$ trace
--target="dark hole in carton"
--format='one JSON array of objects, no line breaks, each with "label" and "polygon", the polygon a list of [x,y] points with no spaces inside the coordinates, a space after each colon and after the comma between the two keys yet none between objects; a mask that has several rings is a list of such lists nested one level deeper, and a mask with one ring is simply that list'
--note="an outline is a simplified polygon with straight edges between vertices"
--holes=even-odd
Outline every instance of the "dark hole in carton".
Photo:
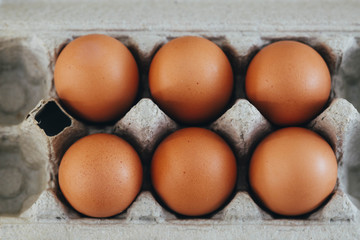
[{"label": "dark hole in carton", "polygon": [[69,117],[64,114],[64,113],[55,102],[49,102],[36,114],[35,119],[38,123],[38,126],[42,129],[43,129],[47,136],[54,136],[60,133],[62,130],[71,125],[71,121]]}]

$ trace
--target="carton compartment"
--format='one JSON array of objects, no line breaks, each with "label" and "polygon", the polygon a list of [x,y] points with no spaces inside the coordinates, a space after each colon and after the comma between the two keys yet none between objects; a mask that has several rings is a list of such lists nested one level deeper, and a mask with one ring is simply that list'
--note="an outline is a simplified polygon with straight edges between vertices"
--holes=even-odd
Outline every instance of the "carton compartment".
[{"label": "carton compartment", "polygon": [[[353,38],[348,41],[347,47],[344,50],[341,63],[334,77],[339,81],[338,88],[338,96],[347,99],[359,112],[360,106],[360,67],[359,69],[360,61],[360,38]],[[360,124],[359,119],[356,120],[354,120],[352,129],[348,131],[348,138],[344,145],[344,151],[343,158],[347,160],[342,164],[343,174],[342,178],[340,181],[344,186],[344,191],[348,194],[351,201],[360,209],[360,160],[359,162]],[[347,115],[344,119],[350,119]]]},{"label": "carton compartment", "polygon": [[0,146],[0,215],[15,215],[27,208],[35,201],[36,197],[43,189],[43,174],[44,170],[41,165],[31,165],[26,162],[19,146]]},{"label": "carton compartment", "polygon": [[350,134],[349,140],[346,143],[344,156],[347,160],[343,166],[344,170],[344,175],[343,180],[345,187],[345,191],[349,196],[352,202],[360,209],[360,164],[359,157],[360,151],[359,153],[360,137],[360,119],[358,119],[355,125]]},{"label": "carton compartment", "polygon": [[360,38],[355,38],[350,45],[346,50],[343,55],[343,59],[340,66],[337,76],[342,80],[341,89],[342,97],[348,100],[359,110],[360,108],[360,67],[359,69],[360,63]]},{"label": "carton compartment", "polygon": [[46,52],[43,46],[42,47],[38,38],[31,38],[29,39],[20,39],[0,40],[0,124],[8,125],[17,124],[21,122],[29,111],[34,108],[38,101],[46,96],[48,91],[47,80],[50,76],[48,68],[49,62]]}]

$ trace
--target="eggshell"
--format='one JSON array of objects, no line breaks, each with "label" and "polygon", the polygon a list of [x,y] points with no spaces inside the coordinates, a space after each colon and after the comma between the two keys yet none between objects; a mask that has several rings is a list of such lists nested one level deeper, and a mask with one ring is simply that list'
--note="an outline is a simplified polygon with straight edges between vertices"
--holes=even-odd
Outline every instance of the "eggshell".
[{"label": "eggshell", "polygon": [[58,95],[66,109],[79,118],[92,122],[104,122],[116,120],[126,112],[131,106],[136,98],[139,81],[139,75],[136,61],[128,49],[119,41],[109,36],[98,34],[92,34],[77,38],[68,44],[61,52],[56,62],[54,73],[54,84]]},{"label": "eggshell", "polygon": [[254,106],[269,120],[275,124],[284,126],[302,124],[314,118],[323,108],[329,98],[331,87],[331,78],[329,70],[323,58],[311,47],[302,43],[294,41],[279,41],[264,47],[251,61],[247,71],[245,84],[247,97]]},{"label": "eggshell", "polygon": [[184,123],[193,124],[203,123],[212,120],[216,117],[223,111],[231,96],[233,88],[233,74],[230,62],[222,50],[214,43],[204,38],[192,36],[185,36],[173,40],[164,45],[156,54],[151,63],[149,74],[149,83],[151,94],[156,102],[168,115],[176,120]]},{"label": "eggshell", "polygon": [[265,138],[257,147],[251,158],[249,173],[250,184],[253,191],[256,195],[266,207],[275,213],[282,215],[292,216],[305,214],[315,209],[320,206],[333,190],[337,179],[337,163],[335,155],[329,144],[317,134],[307,129],[295,127],[291,127],[276,131]]},{"label": "eggshell", "polygon": [[169,136],[159,145],[154,154],[151,164],[151,177],[153,186],[157,193],[167,206],[179,214],[190,216],[198,216],[210,213],[218,209],[229,197],[235,186],[237,175],[237,169],[235,156],[230,148],[224,140],[212,131],[200,128],[186,128],[177,131]]},{"label": "eggshell", "polygon": [[61,161],[59,168],[59,183],[61,191],[71,206],[81,213],[93,217],[107,217],[115,215],[125,210],[132,202],[140,191],[143,175],[142,165],[138,155],[131,145],[122,139],[114,135],[108,134],[94,134],[85,137],[74,143],[66,152]]}]

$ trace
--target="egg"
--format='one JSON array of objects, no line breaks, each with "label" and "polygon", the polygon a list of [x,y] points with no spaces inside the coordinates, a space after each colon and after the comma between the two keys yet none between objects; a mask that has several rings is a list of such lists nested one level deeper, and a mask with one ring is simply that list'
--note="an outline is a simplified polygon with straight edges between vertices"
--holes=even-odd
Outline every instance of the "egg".
[{"label": "egg", "polygon": [[213,120],[223,111],[230,99],[233,88],[233,74],[231,65],[228,59],[222,50],[214,43],[209,40],[200,37],[192,36],[184,36],[172,40],[159,49],[151,63],[149,73],[149,86],[152,97],[164,112],[177,121],[188,124],[199,124]]},{"label": "egg", "polygon": [[266,137],[256,148],[253,154],[250,162],[249,175],[250,186],[255,194],[266,208],[277,214],[288,216],[295,216],[308,213],[319,207],[329,196],[332,192],[335,186],[337,179],[337,163],[335,155],[329,144],[320,136],[314,132],[303,128],[295,127],[290,127],[278,130]]},{"label": "egg", "polygon": [[247,70],[245,82],[246,95],[252,104],[269,120],[276,125],[285,126],[296,125],[306,123],[317,115],[323,108],[329,99],[331,88],[331,78],[329,70],[325,61],[314,49],[307,45],[296,41],[280,41],[271,44],[265,47],[257,53],[250,63]]},{"label": "egg", "polygon": [[126,209],[133,201],[139,192],[142,185],[143,173],[141,161],[137,153],[130,144],[118,137],[110,134],[99,133],[84,137],[77,141],[67,150],[62,159],[59,168],[58,179],[60,188],[62,193],[66,199],[74,209],[83,214],[92,217],[109,217],[120,213]]},{"label": "egg", "polygon": [[223,139],[212,131],[202,128],[192,127],[179,130],[164,139],[157,148],[153,156],[151,164],[151,175],[152,185],[155,190],[164,203],[171,209],[179,214],[189,216],[199,216],[211,213],[221,207],[229,197],[233,191],[235,186],[237,175],[237,166],[235,157],[231,149]]},{"label": "egg", "polygon": [[77,38],[68,44],[61,52],[55,64],[54,77],[54,82],[56,90],[61,102],[70,113],[79,118],[91,122],[107,122],[116,120],[128,111],[135,99],[137,94],[139,82],[139,77],[138,68],[135,60],[130,51],[119,41],[109,36],[98,34],[92,34]]}]

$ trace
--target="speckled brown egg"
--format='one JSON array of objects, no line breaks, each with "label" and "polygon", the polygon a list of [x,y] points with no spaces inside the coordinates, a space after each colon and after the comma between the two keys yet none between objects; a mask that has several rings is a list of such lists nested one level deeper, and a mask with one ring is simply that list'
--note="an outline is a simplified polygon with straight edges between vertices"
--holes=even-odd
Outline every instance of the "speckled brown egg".
[{"label": "speckled brown egg", "polygon": [[247,97],[254,106],[269,120],[275,124],[285,126],[302,124],[312,119],[321,111],[328,100],[330,95],[331,85],[331,79],[329,70],[325,61],[314,49],[307,45],[296,41],[280,41],[268,45],[258,52],[252,60],[247,70],[245,86]]},{"label": "speckled brown egg", "polygon": [[293,127],[288,128],[284,128],[274,132],[265,138],[256,148],[251,159],[249,173],[250,184],[253,191],[265,206],[273,212],[281,215],[292,216],[300,215],[308,213],[320,206],[328,197],[332,192],[335,186],[337,179],[337,163],[335,155],[330,145],[320,136],[314,132],[303,128]]},{"label": "speckled brown egg", "polygon": [[155,55],[151,63],[149,74],[149,84],[152,97],[164,112],[177,121],[188,124],[198,124],[213,120],[223,111],[230,99],[233,88],[233,74],[231,65],[228,59],[222,50],[214,43],[204,38],[192,36],[187,36],[174,39],[163,46]]},{"label": "speckled brown egg", "polygon": [[237,175],[237,168],[235,156],[230,148],[224,140],[212,131],[200,128],[187,128],[176,131],[160,143],[153,156],[151,164],[151,174],[152,184],[155,190],[165,204],[174,211],[180,214],[190,216],[199,216],[211,213],[221,207],[231,194],[235,186]]},{"label": "speckled brown egg", "polygon": [[57,93],[62,103],[71,114],[83,120],[94,122],[106,122],[116,120],[128,111],[134,102],[137,94],[139,82],[139,75],[136,62],[130,51],[119,41],[109,36],[98,34],[92,34],[77,38],[68,44],[61,52],[56,62],[54,73],[54,82]]},{"label": "speckled brown egg", "polygon": [[120,213],[126,209],[133,201],[139,192],[142,184],[143,172],[141,162],[137,153],[126,141],[114,135],[101,133],[87,136],[77,141],[67,150],[62,159],[59,168],[59,174],[58,178],[61,191],[71,206],[79,212],[88,216],[95,217],[109,217]]}]

